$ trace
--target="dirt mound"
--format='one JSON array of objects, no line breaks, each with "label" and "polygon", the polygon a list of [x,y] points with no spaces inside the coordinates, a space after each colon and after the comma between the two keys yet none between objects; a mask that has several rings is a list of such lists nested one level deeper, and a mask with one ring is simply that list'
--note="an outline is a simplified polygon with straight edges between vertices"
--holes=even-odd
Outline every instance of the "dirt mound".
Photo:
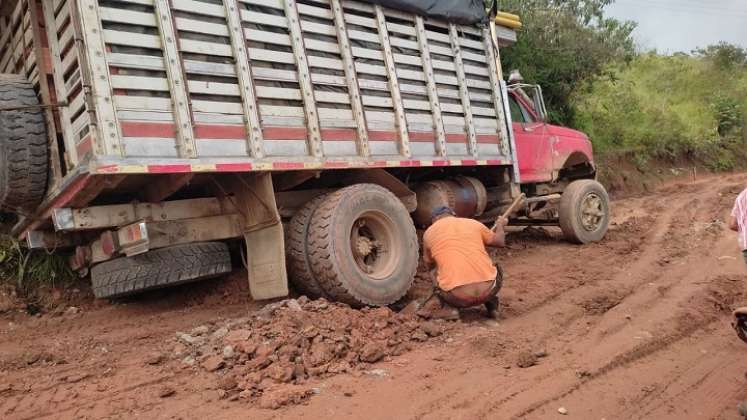
[{"label": "dirt mound", "polygon": [[230,399],[258,400],[260,407],[273,408],[303,401],[314,393],[312,389],[302,386],[311,378],[326,377],[341,373],[367,369],[369,365],[390,356],[398,356],[412,349],[412,342],[422,342],[442,335],[448,326],[441,322],[423,322],[411,315],[398,314],[386,308],[356,310],[342,304],[328,302],[323,299],[311,301],[303,297],[267,305],[254,316],[211,326],[204,325],[195,328],[189,333],[177,332],[175,354],[183,363],[216,373],[222,397]]}]

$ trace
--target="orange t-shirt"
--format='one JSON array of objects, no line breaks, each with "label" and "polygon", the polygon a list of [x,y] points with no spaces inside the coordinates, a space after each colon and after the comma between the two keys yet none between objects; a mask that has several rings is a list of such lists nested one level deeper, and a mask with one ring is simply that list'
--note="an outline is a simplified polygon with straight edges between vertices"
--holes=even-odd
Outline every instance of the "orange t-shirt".
[{"label": "orange t-shirt", "polygon": [[470,219],[454,217],[447,217],[439,220],[426,230],[423,238],[425,247],[435,261],[438,269],[438,279],[439,287],[445,291],[449,291],[457,287],[470,284],[494,280],[497,275],[497,270],[486,250],[485,245],[493,239],[493,232],[480,222]]}]

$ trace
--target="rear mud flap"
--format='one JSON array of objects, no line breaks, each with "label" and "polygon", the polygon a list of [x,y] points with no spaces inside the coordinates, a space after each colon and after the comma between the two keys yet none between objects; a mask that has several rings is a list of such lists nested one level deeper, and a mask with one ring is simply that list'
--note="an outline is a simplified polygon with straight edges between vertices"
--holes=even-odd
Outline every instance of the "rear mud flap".
[{"label": "rear mud flap", "polygon": [[267,173],[249,175],[234,175],[230,180],[222,180],[218,183],[224,187],[227,193],[232,194],[235,206],[241,215],[244,221],[243,231],[246,244],[248,277],[251,296],[256,300],[270,299],[287,296],[289,292],[285,258],[284,231],[277,208],[271,176]]},{"label": "rear mud flap", "polygon": [[284,235],[282,224],[279,223],[256,231],[244,233],[247,251],[247,262],[250,293],[255,300],[271,299],[288,295],[288,284],[285,264]]}]

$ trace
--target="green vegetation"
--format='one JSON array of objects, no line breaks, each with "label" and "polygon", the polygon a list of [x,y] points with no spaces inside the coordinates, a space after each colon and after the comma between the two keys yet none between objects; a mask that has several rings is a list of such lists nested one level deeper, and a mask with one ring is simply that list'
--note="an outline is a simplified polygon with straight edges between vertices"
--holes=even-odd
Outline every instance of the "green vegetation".
[{"label": "green vegetation", "polygon": [[612,67],[609,74],[589,80],[577,89],[571,99],[575,110],[572,124],[588,133],[600,153],[631,153],[640,164],[651,158],[670,160],[685,158],[705,164],[715,170],[733,169],[745,145],[744,112],[747,107],[747,65],[732,67],[706,56],[690,56],[686,55],[664,56],[648,53],[639,56],[629,64]]},{"label": "green vegetation", "polygon": [[670,161],[685,159],[704,164],[715,170],[730,169],[746,161],[747,128],[745,122],[747,114],[747,50],[724,42],[685,54],[665,56],[652,52],[636,53],[631,34],[636,24],[603,17],[603,10],[615,0],[501,0],[498,8],[520,14],[524,25],[516,45],[501,52],[505,69],[519,69],[527,82],[542,84],[551,122],[571,126],[588,133],[594,143],[598,154],[630,156],[639,167],[651,159]]},{"label": "green vegetation", "polygon": [[66,285],[72,282],[75,277],[64,258],[41,251],[31,251],[22,246],[14,239],[8,236],[0,234],[0,282],[14,287],[20,295],[32,295],[36,293],[40,286],[46,286],[57,287]]},{"label": "green vegetation", "polygon": [[[638,56],[629,64],[613,66],[610,70],[610,74],[590,80],[579,87],[571,98],[574,108],[573,125],[587,132],[600,153],[615,154],[625,153],[634,156],[639,166],[651,158],[670,160],[684,158],[704,164],[716,170],[730,169],[736,166],[745,146],[744,111],[747,107],[747,64],[724,60],[718,55],[685,55],[663,56],[649,53]],[[730,50],[734,46],[724,45]]]},{"label": "green vegetation", "polygon": [[626,63],[635,56],[635,49],[631,34],[635,26],[632,22],[623,22],[603,17],[603,9],[612,0],[499,0],[499,9],[519,14],[524,25],[514,46],[502,50],[502,65],[507,70],[519,69],[527,83],[534,83],[542,85],[550,121],[565,125],[572,121],[574,110],[571,96],[581,81],[605,74],[610,63]]}]

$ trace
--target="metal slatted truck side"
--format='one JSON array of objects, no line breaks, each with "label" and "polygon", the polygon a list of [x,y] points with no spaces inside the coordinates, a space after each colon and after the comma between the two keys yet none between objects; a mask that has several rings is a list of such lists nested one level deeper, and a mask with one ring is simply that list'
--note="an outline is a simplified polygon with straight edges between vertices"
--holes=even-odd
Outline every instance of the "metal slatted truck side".
[{"label": "metal slatted truck side", "polygon": [[[404,295],[413,281],[420,253],[416,228],[427,226],[432,208],[449,204],[461,216],[493,220],[522,190],[531,197],[513,222],[564,225],[563,231],[583,233],[589,191],[573,187],[573,199],[563,191],[595,176],[590,151],[568,150],[566,161],[553,165],[547,177],[522,184],[515,134],[551,132],[542,126],[544,108],[531,86],[506,86],[501,72],[498,48],[515,41],[516,32],[506,27],[457,25],[358,0],[0,0],[0,208],[18,218],[12,232],[32,247],[68,252],[73,269],[91,274],[95,295],[110,298],[219,275],[232,270],[228,244],[243,239],[251,294],[256,300],[288,295],[288,278],[303,293],[359,305],[389,305]],[[537,112],[535,128],[511,119],[514,105],[526,113]],[[606,194],[592,188],[593,197],[602,198],[600,223],[590,233],[606,232]],[[552,150],[540,144],[528,153]],[[587,233],[578,242],[596,239]]]}]

